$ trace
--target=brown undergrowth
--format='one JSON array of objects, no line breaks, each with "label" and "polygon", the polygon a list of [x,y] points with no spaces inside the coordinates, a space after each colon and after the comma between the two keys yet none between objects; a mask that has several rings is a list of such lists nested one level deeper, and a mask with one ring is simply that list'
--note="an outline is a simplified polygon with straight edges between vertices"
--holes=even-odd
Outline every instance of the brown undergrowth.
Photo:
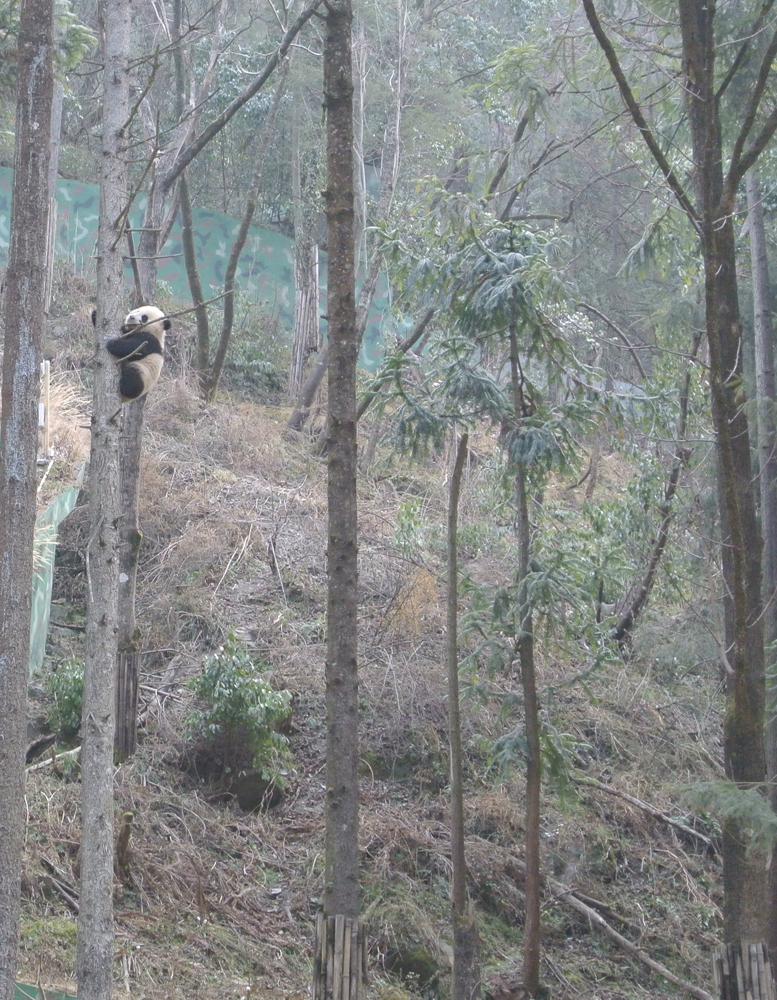
[{"label": "brown undergrowth", "polygon": [[[307,996],[313,921],[322,897],[326,494],[324,465],[303,440],[289,441],[283,434],[285,411],[227,397],[205,409],[185,373],[168,375],[147,404],[141,512],[143,542],[138,609],[146,647],[141,693],[142,740],[137,756],[117,771],[117,833],[131,812],[129,847],[116,872],[117,949],[116,994],[136,999]],[[361,824],[365,912],[369,919],[373,998],[446,997],[450,972],[447,715],[445,702],[443,572],[447,455],[435,456],[421,466],[395,463],[387,447],[360,482]],[[708,952],[719,936],[720,874],[717,859],[703,844],[653,818],[626,800],[546,775],[543,809],[543,867],[548,878],[543,901],[543,979],[557,997],[665,996],[667,985],[618,951],[557,897],[557,883],[577,889],[616,928],[676,973],[709,988]],[[567,777],[589,776],[677,816],[682,785],[718,774],[720,701],[716,678],[692,664],[674,665],[671,641],[693,621],[654,613],[649,650],[628,664],[610,663],[578,684],[573,679],[591,665],[557,653],[550,638],[540,641],[543,722],[566,755]],[[231,629],[270,664],[272,683],[295,692],[295,709],[288,737],[293,764],[282,803],[268,812],[246,815],[223,793],[190,777],[180,767],[190,695],[184,684]],[[467,852],[470,891],[478,911],[488,994],[496,1000],[518,995],[523,907],[523,783],[520,764],[502,771],[493,751],[495,738],[521,728],[520,706],[506,697],[518,687],[515,676],[488,678],[488,699],[469,689],[464,703]],[[22,977],[72,987],[79,840],[78,767],[67,762],[29,774]],[[461,521],[470,526],[462,567],[475,580],[489,585],[510,580],[515,557],[509,527],[496,538],[494,520],[484,515],[485,467],[474,460],[467,474]],[[55,593],[72,611],[83,598],[83,520],[76,515],[64,531]],[[78,650],[77,633],[50,646],[54,657]],[[475,454],[493,451],[493,439],[484,434]]]}]

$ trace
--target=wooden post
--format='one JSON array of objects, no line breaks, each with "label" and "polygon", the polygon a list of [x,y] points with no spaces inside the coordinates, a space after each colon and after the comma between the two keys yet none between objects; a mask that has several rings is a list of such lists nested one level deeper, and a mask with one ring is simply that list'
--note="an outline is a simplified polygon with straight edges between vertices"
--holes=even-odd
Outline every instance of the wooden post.
[{"label": "wooden post", "polygon": [[326,918],[320,912],[316,919],[316,935],[314,951],[313,1000],[362,1000],[365,994],[366,970],[365,923],[361,920],[338,915]]},{"label": "wooden post", "polygon": [[716,991],[720,1000],[774,1000],[777,996],[768,952],[764,942],[751,943],[743,941],[716,949],[713,956],[713,968]]}]

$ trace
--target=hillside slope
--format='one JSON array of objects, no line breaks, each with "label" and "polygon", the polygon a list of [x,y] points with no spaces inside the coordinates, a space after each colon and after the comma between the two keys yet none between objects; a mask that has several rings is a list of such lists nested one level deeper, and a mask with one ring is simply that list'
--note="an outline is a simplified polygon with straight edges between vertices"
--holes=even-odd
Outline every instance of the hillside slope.
[{"label": "hillside slope", "polygon": [[[138,755],[117,770],[117,832],[126,813],[132,813],[129,854],[116,879],[117,949],[115,995],[148,998],[307,997],[313,922],[322,897],[323,843],[325,536],[325,466],[304,440],[287,441],[283,434],[285,411],[227,398],[204,410],[185,378],[168,378],[146,407],[141,523],[144,535],[138,612],[147,652],[141,690],[143,729]],[[625,792],[690,825],[695,822],[678,807],[683,786],[721,774],[719,680],[695,649],[692,617],[655,610],[645,622],[631,662],[609,664],[574,683],[592,665],[558,654],[551,634],[540,638],[543,721],[567,756],[567,783],[546,783],[543,807],[544,918],[542,979],[554,996],[657,997],[678,991],[600,934],[562,895],[570,887],[609,924],[674,973],[710,991],[709,952],[720,937],[720,866],[713,846],[585,779]],[[390,460],[387,452],[360,481],[360,632],[363,885],[370,935],[371,997],[447,996],[450,958],[443,568],[447,454],[418,465]],[[511,697],[517,677],[488,678],[491,698],[478,698],[470,686],[465,704],[467,854],[470,890],[479,914],[486,990],[496,1000],[520,995],[523,780],[519,762],[503,771],[493,745],[497,737],[514,732],[520,750],[520,707]],[[295,693],[289,737],[292,764],[281,804],[263,812],[245,814],[234,800],[185,770],[185,719],[193,698],[185,683],[230,630],[268,663],[271,682]],[[78,876],[78,768],[66,760],[29,773],[21,979],[73,989],[75,928],[73,898]],[[489,513],[487,464],[473,459],[462,490],[463,572],[487,585],[511,579],[511,531]],[[75,512],[62,535],[55,586],[55,620],[77,624],[83,609],[83,513]],[[77,631],[56,629],[48,647],[53,664],[79,652]],[[495,446],[485,435],[475,448],[481,457]],[[608,460],[603,460],[599,489],[608,489]]]}]

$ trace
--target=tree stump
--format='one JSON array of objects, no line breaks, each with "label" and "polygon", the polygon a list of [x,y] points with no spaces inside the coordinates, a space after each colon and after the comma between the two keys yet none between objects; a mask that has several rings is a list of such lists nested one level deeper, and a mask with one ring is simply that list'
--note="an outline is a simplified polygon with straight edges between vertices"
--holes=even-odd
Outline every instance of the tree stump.
[{"label": "tree stump", "polygon": [[316,932],[313,980],[313,1000],[361,1000],[365,993],[366,973],[365,923],[361,920],[338,915],[325,918],[320,912],[316,919]]},{"label": "tree stump", "polygon": [[720,1000],[774,1000],[777,996],[768,952],[764,942],[751,943],[743,941],[716,949],[713,956],[713,968],[716,991]]}]

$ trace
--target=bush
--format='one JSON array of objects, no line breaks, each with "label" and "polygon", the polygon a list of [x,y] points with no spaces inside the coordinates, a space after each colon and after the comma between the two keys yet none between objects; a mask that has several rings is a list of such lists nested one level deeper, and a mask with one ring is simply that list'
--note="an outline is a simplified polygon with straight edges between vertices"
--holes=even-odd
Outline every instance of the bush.
[{"label": "bush", "polygon": [[191,680],[188,685],[204,704],[189,715],[186,723],[195,746],[195,770],[204,776],[236,775],[253,767],[266,778],[274,778],[278,764],[286,754],[287,740],[274,728],[289,715],[291,697],[289,691],[276,691],[259,675],[266,667],[265,663],[252,655],[231,631],[224,645],[218,652],[206,659],[202,675]]},{"label": "bush", "polygon": [[46,685],[47,692],[53,699],[53,704],[48,713],[48,722],[51,729],[67,738],[76,735],[80,729],[83,698],[84,676],[84,664],[82,660],[71,658],[62,663],[49,675]]}]

